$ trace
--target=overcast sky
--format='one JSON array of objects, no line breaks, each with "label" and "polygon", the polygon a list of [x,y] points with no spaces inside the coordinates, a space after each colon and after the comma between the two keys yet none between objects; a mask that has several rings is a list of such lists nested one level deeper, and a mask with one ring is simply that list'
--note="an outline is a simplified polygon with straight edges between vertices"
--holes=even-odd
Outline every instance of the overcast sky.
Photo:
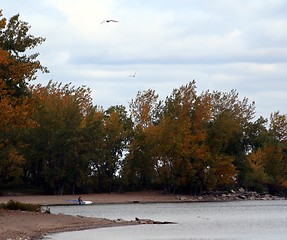
[{"label": "overcast sky", "polygon": [[[37,81],[45,84],[51,79],[55,82],[70,83],[75,86],[87,85],[92,91],[93,104],[106,108],[119,104],[127,106],[130,101],[135,98],[138,91],[153,89],[164,99],[171,94],[174,88],[178,88],[195,79],[198,93],[207,90],[229,91],[234,89],[238,91],[240,98],[247,97],[251,102],[255,100],[257,117],[261,115],[267,118],[272,112],[279,111],[282,115],[287,113],[287,0],[281,0],[1,0],[0,8],[7,19],[19,12],[21,21],[27,21],[31,27],[30,33],[38,37],[45,37],[46,41],[34,50],[40,53],[40,62],[50,70],[50,74],[40,75]],[[112,19],[120,22],[101,23],[101,21]],[[136,72],[135,78],[130,76]]]}]

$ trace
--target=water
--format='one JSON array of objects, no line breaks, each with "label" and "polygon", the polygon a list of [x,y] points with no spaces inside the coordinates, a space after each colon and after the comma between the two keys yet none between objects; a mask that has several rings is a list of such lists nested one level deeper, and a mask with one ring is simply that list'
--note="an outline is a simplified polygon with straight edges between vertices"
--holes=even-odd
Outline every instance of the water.
[{"label": "water", "polygon": [[136,217],[141,218],[147,218],[159,221],[167,221],[176,222],[177,224],[127,226],[61,233],[52,235],[44,239],[61,240],[73,240],[77,239],[94,240],[216,240],[237,240],[241,239],[245,240],[277,240],[287,239],[287,201],[249,201],[227,202],[191,203],[169,203],[147,204],[107,204],[80,206],[67,206],[51,207],[51,212],[102,218],[132,220]]}]

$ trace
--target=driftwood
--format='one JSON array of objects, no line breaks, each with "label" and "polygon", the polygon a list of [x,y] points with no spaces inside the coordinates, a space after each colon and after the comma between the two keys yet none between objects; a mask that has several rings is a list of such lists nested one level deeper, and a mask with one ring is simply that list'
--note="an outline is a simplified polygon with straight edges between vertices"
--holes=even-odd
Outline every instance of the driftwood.
[{"label": "driftwood", "polygon": [[162,221],[157,221],[149,219],[140,219],[136,217],[135,219],[138,223],[143,224],[175,224],[174,222]]}]

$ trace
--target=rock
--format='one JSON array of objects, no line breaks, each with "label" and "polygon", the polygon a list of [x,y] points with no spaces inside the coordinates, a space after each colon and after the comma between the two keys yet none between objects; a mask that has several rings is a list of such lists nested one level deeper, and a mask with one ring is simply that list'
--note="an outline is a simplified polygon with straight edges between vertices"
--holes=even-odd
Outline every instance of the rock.
[{"label": "rock", "polygon": [[241,199],[246,199],[246,196],[244,195],[239,195],[238,198]]},{"label": "rock", "polygon": [[182,196],[177,196],[176,198],[179,200],[187,200],[187,198]]},{"label": "rock", "polygon": [[246,191],[242,188],[240,188],[237,190],[241,193],[245,192]]},{"label": "rock", "polygon": [[174,222],[169,222],[165,221],[161,222],[163,221],[156,221],[149,219],[140,219],[136,217],[135,219],[138,223],[143,224],[174,224]]}]

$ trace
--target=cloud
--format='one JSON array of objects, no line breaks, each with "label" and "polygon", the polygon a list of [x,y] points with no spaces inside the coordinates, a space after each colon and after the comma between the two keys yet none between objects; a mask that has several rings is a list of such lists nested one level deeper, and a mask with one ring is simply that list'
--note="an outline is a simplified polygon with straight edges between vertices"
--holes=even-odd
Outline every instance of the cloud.
[{"label": "cloud", "polygon": [[[137,92],[151,88],[157,91],[163,99],[170,94],[172,90],[194,79],[197,81],[198,91],[209,90],[229,91],[236,88],[241,96],[256,102],[258,114],[267,117],[273,111],[279,110],[287,114],[285,103],[287,99],[283,93],[287,91],[286,81],[287,71],[287,19],[286,15],[287,5],[286,0],[232,0],[228,1],[222,0],[176,0],[141,1],[113,0],[98,1],[90,0],[48,0],[38,1],[2,0],[4,13],[20,13],[20,18],[31,24],[31,32],[36,36],[46,37],[46,42],[36,50],[41,53],[40,58],[41,62],[50,69],[51,74],[38,78],[43,82],[50,78],[59,82],[71,82],[77,86],[85,85],[91,88],[95,104],[107,106],[118,104],[127,105],[128,101],[135,97]],[[106,19],[117,19],[119,23],[99,24]],[[136,71],[138,75],[134,78],[127,77]]]}]

